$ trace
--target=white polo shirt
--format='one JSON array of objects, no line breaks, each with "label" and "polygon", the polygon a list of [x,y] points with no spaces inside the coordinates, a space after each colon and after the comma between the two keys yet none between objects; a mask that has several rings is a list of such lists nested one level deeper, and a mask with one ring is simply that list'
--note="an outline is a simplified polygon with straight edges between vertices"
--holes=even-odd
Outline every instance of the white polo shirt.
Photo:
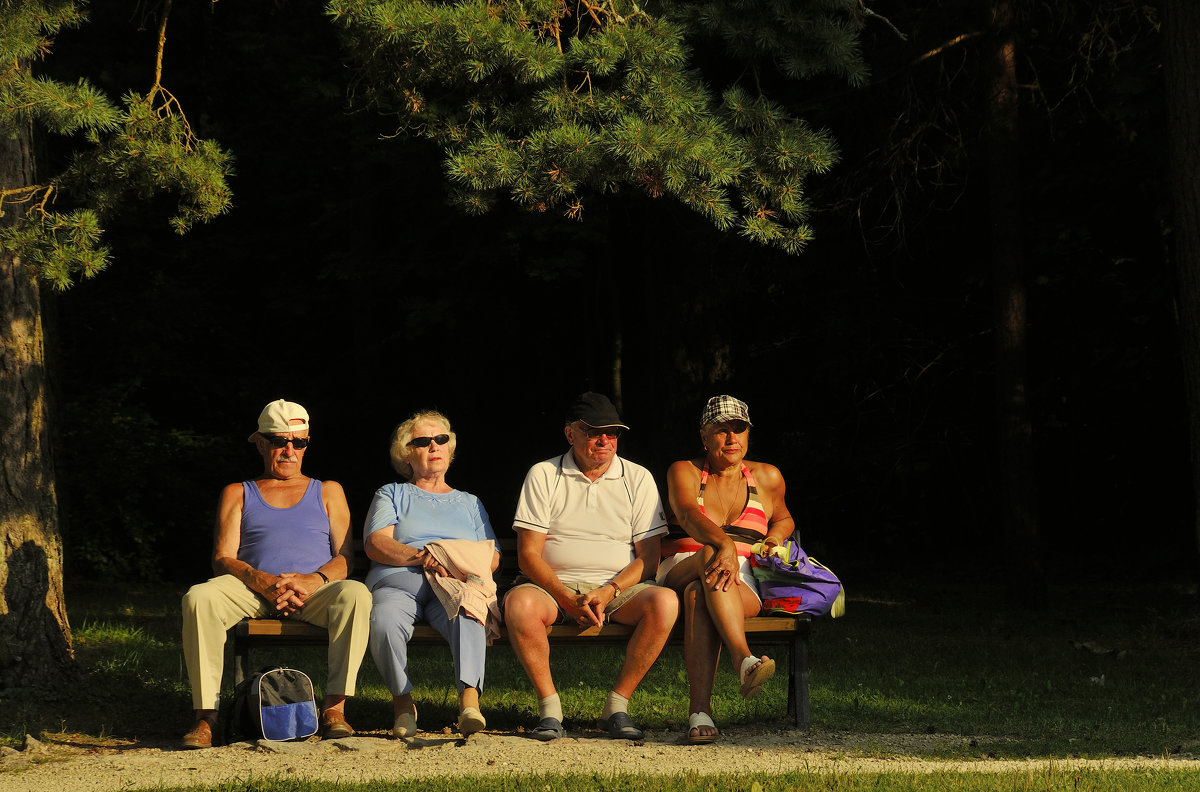
[{"label": "white polo shirt", "polygon": [[606,582],[633,560],[633,543],[667,533],[665,513],[653,477],[647,469],[616,456],[604,474],[594,481],[589,480],[579,468],[572,452],[536,464],[528,471],[516,508],[513,528],[534,531],[547,535],[543,558],[563,582],[598,584]]}]

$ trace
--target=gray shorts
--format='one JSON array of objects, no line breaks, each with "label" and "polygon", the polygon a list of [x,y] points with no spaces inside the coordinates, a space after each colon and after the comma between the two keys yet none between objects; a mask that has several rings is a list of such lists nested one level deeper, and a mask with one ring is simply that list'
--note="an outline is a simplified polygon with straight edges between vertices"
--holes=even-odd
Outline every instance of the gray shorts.
[{"label": "gray shorts", "polygon": [[[643,581],[621,591],[619,595],[609,602],[604,611],[606,615],[611,615],[640,592],[650,587],[659,585],[652,581]],[[599,584],[561,581],[564,587],[575,594],[584,594],[600,587],[609,585],[607,581]],[[532,582],[523,575],[518,575],[509,591],[505,593],[505,598],[513,591],[521,587],[531,587],[542,592],[553,601],[553,596],[543,588]],[[575,620],[559,607],[558,612],[557,624],[574,624]]]}]

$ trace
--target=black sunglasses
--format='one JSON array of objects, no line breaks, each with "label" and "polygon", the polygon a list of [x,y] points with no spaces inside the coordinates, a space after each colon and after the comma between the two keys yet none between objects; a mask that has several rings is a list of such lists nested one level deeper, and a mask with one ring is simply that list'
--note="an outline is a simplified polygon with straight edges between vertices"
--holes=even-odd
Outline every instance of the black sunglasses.
[{"label": "black sunglasses", "polygon": [[290,442],[296,450],[301,450],[307,447],[310,441],[310,438],[288,438],[277,435],[260,435],[275,448],[284,448]]},{"label": "black sunglasses", "polygon": [[446,445],[450,439],[448,434],[443,433],[435,436],[429,436],[415,437],[410,440],[407,445],[413,447],[426,447],[433,443],[440,445]]},{"label": "black sunglasses", "polygon": [[588,438],[596,438],[602,435],[617,439],[621,436],[622,429],[618,427],[595,427],[584,425],[583,430],[586,434]]}]

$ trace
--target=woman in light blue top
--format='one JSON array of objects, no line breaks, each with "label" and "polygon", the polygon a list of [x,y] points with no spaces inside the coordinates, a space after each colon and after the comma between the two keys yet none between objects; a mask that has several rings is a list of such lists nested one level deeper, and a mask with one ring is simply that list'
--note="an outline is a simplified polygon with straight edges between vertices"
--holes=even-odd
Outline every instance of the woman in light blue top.
[{"label": "woman in light blue top", "polygon": [[[454,659],[460,709],[458,727],[464,738],[487,725],[479,709],[479,694],[483,687],[486,638],[484,625],[464,614],[450,618],[426,578],[425,571],[444,576],[449,573],[424,549],[428,543],[443,539],[496,540],[486,511],[476,496],[451,488],[444,479],[456,447],[456,436],[445,416],[436,412],[422,412],[411,417],[394,430],[391,445],[392,466],[408,481],[386,485],[376,492],[366,519],[364,535],[366,553],[373,563],[365,581],[373,596],[369,646],[376,665],[392,693],[395,720],[392,732],[398,738],[411,738],[416,732],[416,710],[411,696],[412,684],[407,673],[407,647],[415,622],[425,620],[447,638]],[[493,554],[492,572],[499,566],[499,552]]]}]

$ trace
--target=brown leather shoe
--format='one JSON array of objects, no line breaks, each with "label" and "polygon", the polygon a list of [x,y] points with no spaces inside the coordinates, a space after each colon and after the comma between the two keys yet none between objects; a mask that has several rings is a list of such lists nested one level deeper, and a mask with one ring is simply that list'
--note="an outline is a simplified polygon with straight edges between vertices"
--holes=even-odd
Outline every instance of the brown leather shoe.
[{"label": "brown leather shoe", "polygon": [[208,721],[201,719],[196,722],[191,730],[184,735],[181,742],[181,747],[190,749],[211,748],[212,744],[213,733],[212,726]]},{"label": "brown leather shoe", "polygon": [[322,712],[320,719],[320,735],[322,739],[334,739],[352,736],[356,733],[345,719],[341,711],[334,709],[327,709]]}]

